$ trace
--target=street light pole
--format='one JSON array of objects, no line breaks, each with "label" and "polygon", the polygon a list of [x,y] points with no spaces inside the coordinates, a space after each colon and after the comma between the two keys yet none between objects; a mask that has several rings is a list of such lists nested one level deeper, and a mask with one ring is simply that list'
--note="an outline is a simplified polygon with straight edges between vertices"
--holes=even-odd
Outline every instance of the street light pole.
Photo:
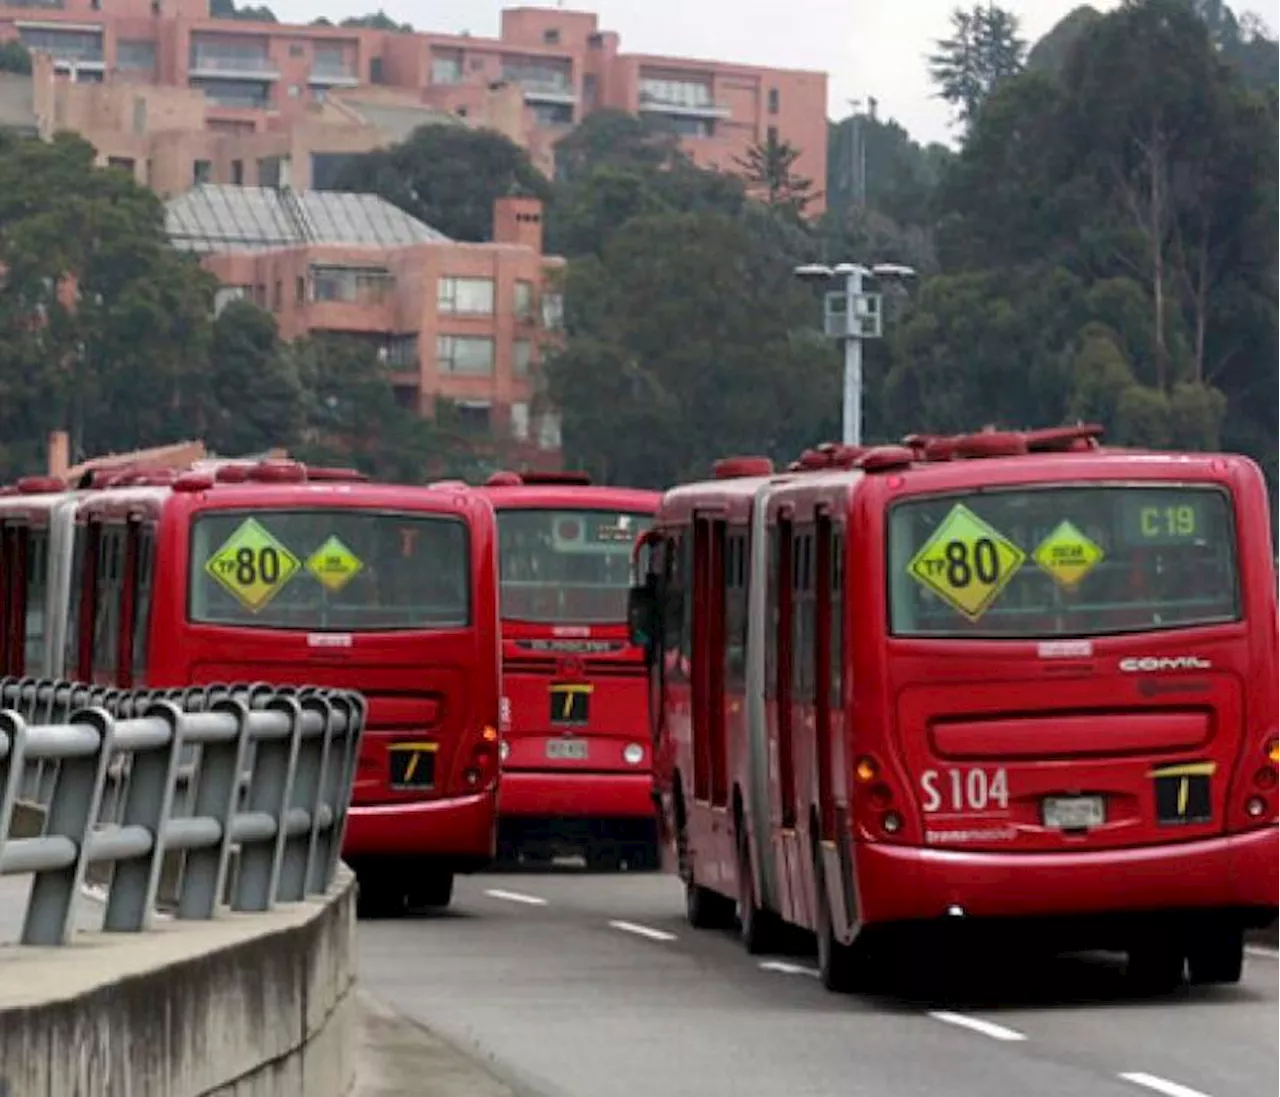
[{"label": "street light pole", "polygon": [[834,269],[821,264],[807,264],[795,268],[794,273],[803,280],[828,282],[838,276],[845,276],[844,290],[826,293],[824,313],[824,333],[843,342],[845,357],[842,408],[842,441],[848,446],[862,445],[862,343],[864,339],[880,338],[882,331],[881,294],[864,292],[864,278],[909,278],[917,274],[913,268],[899,264],[877,263],[871,269],[856,263],[839,263]]},{"label": "street light pole", "polygon": [[[848,332],[843,339],[845,360],[844,367],[842,419],[842,440],[845,445],[861,446],[862,426],[862,335],[851,322]],[[857,303],[861,300],[863,268],[853,264],[853,269],[846,275],[845,296],[845,314],[853,319]]]}]

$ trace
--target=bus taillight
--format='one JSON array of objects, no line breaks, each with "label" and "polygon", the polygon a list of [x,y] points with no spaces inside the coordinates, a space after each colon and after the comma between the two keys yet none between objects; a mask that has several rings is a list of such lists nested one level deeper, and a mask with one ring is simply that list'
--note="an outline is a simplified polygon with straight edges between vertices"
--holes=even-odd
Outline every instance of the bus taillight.
[{"label": "bus taillight", "polygon": [[496,767],[499,735],[496,729],[487,725],[482,731],[480,739],[473,747],[471,753],[471,765],[463,771],[463,779],[468,786],[474,788],[482,787],[488,780]]}]

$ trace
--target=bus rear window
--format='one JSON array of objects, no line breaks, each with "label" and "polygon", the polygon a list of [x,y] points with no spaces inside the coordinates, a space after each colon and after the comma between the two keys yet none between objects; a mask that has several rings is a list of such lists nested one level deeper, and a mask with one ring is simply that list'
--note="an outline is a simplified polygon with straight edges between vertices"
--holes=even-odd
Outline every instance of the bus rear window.
[{"label": "bus rear window", "polygon": [[891,632],[900,636],[1024,638],[1094,635],[1175,628],[1237,620],[1240,614],[1232,511],[1226,493],[1216,488],[1121,486],[992,490],[898,503],[889,513],[888,554]]},{"label": "bus rear window", "polygon": [[468,531],[459,519],[411,514],[335,509],[325,510],[214,512],[198,516],[192,526],[189,579],[189,615],[192,622],[245,627],[316,631],[356,631],[446,629],[466,626],[470,620]]},{"label": "bus rear window", "polygon": [[635,538],[652,525],[652,515],[593,509],[562,510],[525,508],[501,510],[498,515],[502,615],[503,619],[555,623],[612,623],[625,621],[629,586],[631,553]]}]

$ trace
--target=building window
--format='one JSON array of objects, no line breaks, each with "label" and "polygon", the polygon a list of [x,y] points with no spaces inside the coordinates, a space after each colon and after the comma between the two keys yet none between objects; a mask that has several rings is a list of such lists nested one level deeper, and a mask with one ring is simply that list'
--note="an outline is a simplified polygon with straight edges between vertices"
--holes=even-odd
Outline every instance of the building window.
[{"label": "building window", "polygon": [[572,127],[574,123],[574,109],[571,104],[551,103],[536,103],[530,105],[537,126],[547,128],[559,128]]},{"label": "building window", "polygon": [[770,88],[768,92],[768,111],[771,115],[779,113],[780,95],[778,88]]},{"label": "building window", "polygon": [[431,53],[431,83],[437,85],[452,85],[461,82],[463,65],[463,59],[461,51],[453,50],[438,50]]},{"label": "building window", "polygon": [[236,109],[266,109],[270,103],[270,84],[263,82],[217,79],[204,79],[194,78],[189,81],[190,88],[202,91],[208,101],[218,106]]},{"label": "building window", "polygon": [[303,45],[299,43],[291,43],[289,46],[289,55],[296,58],[304,56],[305,50]]},{"label": "building window", "polygon": [[437,365],[440,372],[454,375],[481,376],[492,376],[494,361],[494,340],[489,337],[442,335],[437,337]]},{"label": "building window", "polygon": [[156,61],[156,43],[152,40],[132,40],[122,39],[117,42],[116,51],[116,66],[121,70],[141,72],[154,72]]},{"label": "building window", "polygon": [[558,450],[561,446],[561,421],[559,413],[553,412],[546,412],[542,415],[538,428],[538,446],[544,450]]},{"label": "building window", "polygon": [[513,354],[512,367],[513,375],[517,377],[528,377],[532,361],[532,343],[528,340],[516,340],[513,344]]},{"label": "building window", "polygon": [[688,109],[708,109],[714,106],[711,84],[706,80],[672,79],[653,77],[642,77],[639,83],[640,100],[641,106],[660,107],[665,106]]},{"label": "building window", "polygon": [[543,42],[547,45],[558,45],[560,42],[560,33],[558,29],[550,28],[543,31]]},{"label": "building window", "polygon": [[543,324],[546,329],[552,331],[559,330],[563,324],[563,296],[558,293],[544,293],[542,299]]},{"label": "building window", "polygon": [[195,185],[199,185],[211,182],[212,172],[212,165],[211,161],[202,159],[194,160],[193,169],[193,181]]},{"label": "building window", "polygon": [[266,39],[233,39],[193,38],[189,51],[189,68],[214,73],[229,73],[274,74]]},{"label": "building window", "polygon": [[264,187],[277,188],[281,185],[282,175],[282,162],[280,157],[258,158],[257,165],[257,171],[258,185]]},{"label": "building window", "polygon": [[311,72],[313,76],[324,78],[348,79],[354,76],[354,68],[348,61],[346,48],[339,44],[316,44]]},{"label": "building window", "polygon": [[145,97],[139,96],[133,100],[133,130],[136,135],[140,135],[146,132],[148,120],[148,101]]},{"label": "building window", "polygon": [[243,185],[244,181],[244,162],[238,159],[231,162],[231,180],[234,185]]},{"label": "building window", "polygon": [[113,157],[109,157],[108,162],[108,166],[125,172],[131,176],[135,175],[135,160],[131,158]]},{"label": "building window", "polygon": [[303,276],[297,276],[295,283],[295,304],[302,305],[306,303],[307,292],[307,279]]},{"label": "building window", "polygon": [[385,80],[384,67],[383,59],[379,57],[370,58],[369,75],[370,83],[377,85],[383,84]]},{"label": "building window", "polygon": [[524,402],[516,402],[511,405],[510,412],[510,426],[512,437],[523,442],[529,438],[529,405]]},{"label": "building window", "polygon": [[437,306],[439,312],[451,314],[492,315],[494,311],[494,283],[492,279],[459,277],[441,277],[438,282],[438,297]]},{"label": "building window", "polygon": [[766,136],[766,140],[769,145],[776,145],[778,142],[778,130],[776,126],[771,125],[767,127]]},{"label": "building window", "polygon": [[598,90],[597,77],[593,74],[585,74],[583,78],[583,102],[584,110],[588,112],[594,110],[597,104]]},{"label": "building window", "polygon": [[272,310],[279,313],[283,308],[283,281],[278,279],[274,282],[272,302]]},{"label": "building window", "polygon": [[572,94],[573,87],[571,62],[542,57],[511,57],[503,59],[502,74],[505,80],[518,84],[528,92],[564,95]]},{"label": "building window", "polygon": [[514,296],[514,310],[516,318],[520,320],[531,320],[534,314],[533,301],[533,282],[518,279],[515,283]]},{"label": "building window", "polygon": [[104,59],[103,46],[103,36],[101,31],[72,31],[49,28],[22,27],[19,32],[21,42],[28,50],[49,53],[57,63],[102,63]]},{"label": "building window", "polygon": [[656,113],[647,116],[650,123],[656,131],[684,138],[697,137],[715,137],[715,120],[711,118],[694,117]]},{"label": "building window", "polygon": [[364,305],[382,304],[386,299],[394,283],[391,273],[384,268],[360,268],[314,265],[311,269],[314,301]]},{"label": "building window", "polygon": [[457,421],[460,428],[463,432],[474,434],[488,434],[491,428],[491,406],[488,402],[478,401],[459,401],[456,406]]},{"label": "building window", "polygon": [[396,370],[418,370],[418,338],[416,334],[393,335],[388,341],[386,359],[388,366]]}]

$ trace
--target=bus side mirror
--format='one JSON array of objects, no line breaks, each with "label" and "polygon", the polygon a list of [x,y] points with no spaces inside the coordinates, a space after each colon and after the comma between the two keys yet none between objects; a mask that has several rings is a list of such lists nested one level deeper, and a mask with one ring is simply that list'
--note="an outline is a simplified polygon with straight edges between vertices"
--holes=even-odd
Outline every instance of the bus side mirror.
[{"label": "bus side mirror", "polygon": [[657,614],[656,577],[651,574],[646,574],[642,585],[630,587],[628,599],[628,624],[631,643],[644,648],[648,651],[652,650],[657,634]]}]

